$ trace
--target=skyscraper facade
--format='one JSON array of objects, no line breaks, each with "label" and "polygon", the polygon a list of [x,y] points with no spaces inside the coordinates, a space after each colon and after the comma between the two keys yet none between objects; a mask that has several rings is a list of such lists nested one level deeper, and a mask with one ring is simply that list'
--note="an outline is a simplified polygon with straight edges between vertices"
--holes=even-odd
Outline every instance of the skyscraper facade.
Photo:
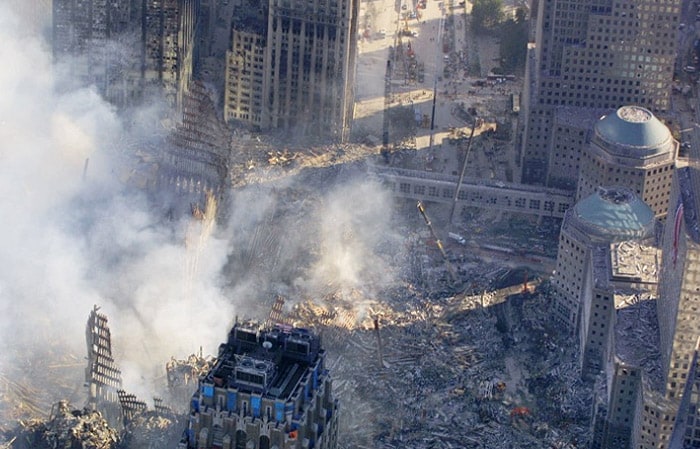
[{"label": "skyscraper facade", "polygon": [[530,46],[531,58],[529,56],[520,135],[521,181],[525,183],[573,188],[576,183],[581,147],[574,145],[557,146],[558,134],[587,132],[586,126],[577,126],[575,121],[569,121],[569,125],[557,126],[560,114],[574,114],[581,123],[600,115],[600,109],[613,111],[623,105],[637,105],[661,114],[669,109],[681,0],[604,0],[580,1],[543,0],[538,3],[535,45]]},{"label": "skyscraper facade", "polygon": [[283,129],[298,135],[326,138],[342,142],[348,138],[354,99],[353,87],[356,53],[357,18],[360,3],[356,0],[262,0],[255,2],[244,2],[251,20],[242,21],[233,19],[231,46],[227,60],[225,116],[228,121],[237,121],[264,129]]},{"label": "skyscraper facade", "polygon": [[255,322],[235,323],[226,342],[220,345],[218,357],[210,371],[200,378],[198,389],[191,398],[188,424],[180,449],[236,448],[263,449],[277,448],[284,449],[303,448],[334,449],[337,445],[338,402],[333,398],[331,378],[325,366],[325,352],[321,347],[320,337],[305,329],[277,325],[267,329]]},{"label": "skyscraper facade", "polygon": [[[670,206],[663,237],[663,262],[659,288],[659,322],[662,366],[665,383],[665,397],[677,407],[684,390],[690,371],[690,365],[700,331],[700,250],[700,223],[698,217],[700,210],[700,170],[696,167],[684,167],[676,170],[670,201]],[[700,403],[697,386],[691,390],[689,415],[683,419],[689,425],[685,437],[687,447],[697,447],[700,443]]]},{"label": "skyscraper facade", "polygon": [[[603,251],[609,251],[609,244],[626,241],[651,241],[655,236],[656,223],[652,210],[636,195],[627,189],[619,187],[600,188],[594,193],[578,202],[566,212],[561,229],[557,259],[556,271],[551,281],[557,294],[554,309],[554,317],[568,328],[571,333],[579,336],[581,348],[585,348],[588,342],[595,333],[588,335],[592,330],[591,323],[604,325],[609,320],[605,317],[614,309],[612,296],[598,292],[596,296],[584,295],[585,285],[590,284],[589,291],[597,288],[599,283],[592,278],[587,280],[586,275],[593,272],[591,266],[596,259],[592,257],[594,249],[602,245]],[[594,336],[595,345],[602,344],[604,337],[598,342]],[[598,315],[593,315],[595,308],[600,308]],[[599,338],[603,335],[597,328]]]},{"label": "skyscraper facade", "polygon": [[[94,0],[54,0],[53,4],[52,45],[54,60],[68,65],[72,80],[81,84],[94,85],[105,98],[118,105],[125,105],[134,95],[134,91],[138,89],[139,68],[138,53],[140,38],[140,27],[138,21],[140,6],[135,0],[118,0],[114,1]],[[137,80],[136,87],[133,80]]]},{"label": "skyscraper facade", "polygon": [[192,78],[195,51],[194,47],[198,8],[198,0],[148,0],[144,2],[143,19],[143,66],[144,70],[143,75],[146,84],[162,89],[168,103],[180,109]]},{"label": "skyscraper facade", "polygon": [[95,85],[100,93],[108,100],[118,106],[129,106],[137,103],[143,98],[144,88],[155,88],[158,93],[163,93],[168,103],[180,109],[191,78],[194,61],[194,38],[198,2],[194,0],[117,0],[113,1],[97,0],[54,0],[53,5],[53,53],[55,61],[69,64],[71,77],[82,83]]}]

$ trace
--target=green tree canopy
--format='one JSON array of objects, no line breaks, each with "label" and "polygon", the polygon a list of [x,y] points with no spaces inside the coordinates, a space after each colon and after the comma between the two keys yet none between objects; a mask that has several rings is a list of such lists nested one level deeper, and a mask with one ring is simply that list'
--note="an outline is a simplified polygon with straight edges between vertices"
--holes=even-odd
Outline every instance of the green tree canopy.
[{"label": "green tree canopy", "polygon": [[519,8],[516,12],[516,20],[510,19],[502,23],[500,31],[500,51],[501,63],[504,73],[511,73],[524,69],[526,60],[527,45],[528,39],[528,23],[525,9]]},{"label": "green tree canopy", "polygon": [[503,0],[473,0],[473,5],[471,13],[472,17],[472,24],[476,32],[482,32],[494,29],[501,21],[503,16],[502,7],[503,9]]}]

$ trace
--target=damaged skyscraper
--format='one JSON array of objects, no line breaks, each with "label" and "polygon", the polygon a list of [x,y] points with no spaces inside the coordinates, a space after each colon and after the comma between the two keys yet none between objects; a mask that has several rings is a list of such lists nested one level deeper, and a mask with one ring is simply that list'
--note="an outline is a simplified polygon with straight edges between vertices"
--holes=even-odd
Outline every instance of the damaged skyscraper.
[{"label": "damaged skyscraper", "polygon": [[277,325],[271,328],[263,328],[258,322],[244,322],[234,324],[226,342],[220,345],[218,357],[209,373],[200,378],[198,389],[191,398],[188,425],[180,447],[194,449],[220,448],[279,449],[304,448],[331,449],[337,446],[337,422],[338,402],[333,398],[331,379],[325,365],[325,352],[321,347],[320,337],[305,329]]},{"label": "damaged skyscraper", "polygon": [[592,124],[600,117],[624,105],[637,105],[656,113],[669,111],[681,0],[615,0],[575,1],[541,0],[538,5],[535,44],[530,46],[523,96],[523,115],[517,144],[521,152],[521,179],[524,183],[574,189],[577,180],[580,157]]},{"label": "damaged skyscraper", "polygon": [[52,34],[53,56],[55,61],[68,65],[71,75],[71,79],[82,84],[93,84],[101,94],[112,103],[121,106],[127,106],[139,97],[142,89],[139,51],[141,38],[140,19],[141,9],[140,2],[133,0],[119,0],[107,2],[103,0],[53,0],[53,23]]},{"label": "damaged skyscraper", "polygon": [[359,10],[359,0],[318,0],[307,2],[296,0],[238,0],[232,18],[231,44],[226,61],[226,80],[224,114],[226,121],[240,123],[262,130],[281,129],[297,135],[325,138],[337,141],[347,141],[352,114],[354,97],[353,89],[356,53],[357,18]]},{"label": "damaged skyscraper", "polygon": [[140,103],[145,93],[154,88],[164,93],[169,104],[180,110],[192,76],[194,52],[194,36],[197,17],[197,0],[117,0],[107,2],[103,0],[53,0],[53,57],[60,62],[68,62],[73,76],[83,83],[94,84],[107,99],[118,106],[129,106]]}]

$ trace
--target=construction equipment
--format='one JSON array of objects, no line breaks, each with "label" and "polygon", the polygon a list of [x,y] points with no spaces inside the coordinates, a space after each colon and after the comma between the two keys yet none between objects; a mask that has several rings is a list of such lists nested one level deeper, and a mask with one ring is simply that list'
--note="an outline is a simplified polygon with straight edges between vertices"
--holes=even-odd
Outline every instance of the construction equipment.
[{"label": "construction equipment", "polygon": [[448,256],[441,241],[435,232],[431,222],[426,213],[425,208],[422,202],[418,200],[417,207],[423,217],[440,252],[445,262],[447,268],[453,281],[457,282],[457,276],[454,268],[449,260]]}]

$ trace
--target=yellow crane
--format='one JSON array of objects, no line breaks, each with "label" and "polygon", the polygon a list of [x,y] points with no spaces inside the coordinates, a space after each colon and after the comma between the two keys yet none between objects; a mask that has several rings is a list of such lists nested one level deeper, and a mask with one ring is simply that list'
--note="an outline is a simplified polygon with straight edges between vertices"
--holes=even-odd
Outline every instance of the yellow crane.
[{"label": "yellow crane", "polygon": [[457,280],[457,276],[456,272],[449,259],[447,254],[441,241],[437,235],[427,214],[424,206],[421,200],[417,202],[417,207],[430,231],[432,236],[435,241],[438,248],[445,262],[447,268],[453,281],[456,282]]}]

